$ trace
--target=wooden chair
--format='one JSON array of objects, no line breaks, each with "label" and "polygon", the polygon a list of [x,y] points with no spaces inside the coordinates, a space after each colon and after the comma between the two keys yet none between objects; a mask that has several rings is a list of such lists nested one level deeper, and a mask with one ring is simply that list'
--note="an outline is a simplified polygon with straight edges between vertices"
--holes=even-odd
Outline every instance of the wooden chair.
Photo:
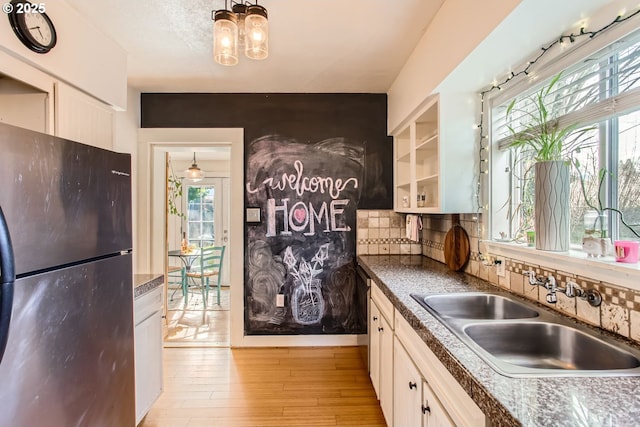
[{"label": "wooden chair", "polygon": [[210,278],[215,279],[215,284],[217,291],[217,304],[220,305],[221,272],[225,246],[211,246],[202,248],[201,255],[193,264],[190,270],[186,272],[186,276],[192,280],[188,288],[190,290],[199,288],[201,292],[205,309],[207,304],[208,296],[211,284]]}]

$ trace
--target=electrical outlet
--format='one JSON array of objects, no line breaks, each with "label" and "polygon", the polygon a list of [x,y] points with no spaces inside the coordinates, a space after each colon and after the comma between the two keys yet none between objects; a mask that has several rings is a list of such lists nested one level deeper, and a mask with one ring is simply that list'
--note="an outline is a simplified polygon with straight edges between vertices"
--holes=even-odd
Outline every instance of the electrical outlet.
[{"label": "electrical outlet", "polygon": [[505,259],[500,257],[495,260],[496,268],[496,272],[499,277],[505,277],[506,272]]},{"label": "electrical outlet", "polygon": [[284,307],[285,305],[285,295],[283,294],[277,294],[276,301],[276,307]]}]

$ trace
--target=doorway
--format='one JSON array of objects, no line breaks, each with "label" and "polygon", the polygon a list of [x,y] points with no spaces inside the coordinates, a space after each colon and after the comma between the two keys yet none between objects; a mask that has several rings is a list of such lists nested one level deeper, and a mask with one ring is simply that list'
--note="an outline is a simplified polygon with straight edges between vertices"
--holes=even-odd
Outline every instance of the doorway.
[{"label": "doorway", "polygon": [[138,183],[135,207],[137,220],[136,241],[136,271],[141,273],[166,272],[168,248],[167,221],[167,187],[166,182],[167,170],[166,153],[181,153],[184,157],[181,164],[177,161],[173,164],[175,173],[180,174],[191,165],[195,149],[199,166],[207,172],[215,172],[217,168],[205,165],[204,152],[223,149],[230,150],[230,167],[225,176],[218,174],[214,177],[227,177],[229,187],[229,220],[228,237],[229,243],[225,251],[225,257],[228,261],[230,309],[228,313],[230,324],[230,346],[243,345],[243,256],[244,252],[243,223],[243,189],[244,133],[242,129],[220,128],[203,129],[187,128],[144,128],[139,130],[139,142],[137,166]]},{"label": "doorway", "polygon": [[[165,346],[217,346],[228,347],[230,343],[229,257],[224,255],[229,245],[230,147],[184,147],[180,148],[165,148],[167,197],[166,245],[167,249],[167,282],[165,298],[167,327],[165,337]],[[200,255],[204,249],[213,246],[222,248],[219,275],[202,277],[193,276],[202,269],[199,262],[206,259]],[[190,179],[188,168],[199,167],[203,172],[205,178]],[[193,150],[193,161],[184,158],[191,155],[185,150]]]}]

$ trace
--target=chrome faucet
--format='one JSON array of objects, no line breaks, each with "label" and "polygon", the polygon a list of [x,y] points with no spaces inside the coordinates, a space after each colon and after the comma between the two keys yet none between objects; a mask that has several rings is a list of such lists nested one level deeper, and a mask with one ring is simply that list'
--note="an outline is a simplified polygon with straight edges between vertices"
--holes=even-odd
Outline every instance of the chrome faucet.
[{"label": "chrome faucet", "polygon": [[546,278],[544,286],[548,291],[546,298],[547,303],[553,304],[557,302],[556,291],[563,292],[566,290],[562,288],[558,288],[555,277],[551,275]]},{"label": "chrome faucet", "polygon": [[528,276],[528,281],[531,286],[543,286],[548,292],[546,298],[547,303],[552,304],[557,303],[557,292],[563,293],[570,298],[580,298],[587,301],[591,306],[596,307],[600,306],[602,302],[602,296],[597,290],[593,289],[584,290],[576,283],[568,280],[565,288],[558,287],[555,277],[550,274],[549,276],[537,276],[533,270],[522,271],[523,275]]},{"label": "chrome faucet", "polygon": [[544,286],[545,284],[544,276],[536,276],[535,272],[533,270],[529,270],[527,271],[523,271],[522,274],[526,276],[528,276],[529,282],[530,285],[535,286]]},{"label": "chrome faucet", "polygon": [[600,293],[594,289],[590,289],[584,290],[576,283],[568,280],[565,294],[569,297],[575,297],[579,298],[588,302],[591,306],[596,307],[600,306],[602,302],[602,297]]}]

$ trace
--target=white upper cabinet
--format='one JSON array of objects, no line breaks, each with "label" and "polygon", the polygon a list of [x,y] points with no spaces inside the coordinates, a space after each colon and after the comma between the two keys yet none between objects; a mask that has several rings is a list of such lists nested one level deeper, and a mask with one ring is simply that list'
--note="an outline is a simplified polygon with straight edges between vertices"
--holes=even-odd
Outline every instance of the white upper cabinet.
[{"label": "white upper cabinet", "polygon": [[469,107],[452,96],[450,100],[434,94],[426,100],[416,112],[392,132],[394,139],[394,187],[395,191],[394,210],[407,213],[459,213],[475,211],[474,205],[475,193],[475,172],[477,166],[474,160],[474,132],[471,123],[460,123],[460,116],[468,117],[468,111],[463,115],[461,110]]},{"label": "white upper cabinet", "polygon": [[113,149],[113,128],[114,112],[112,108],[90,96],[85,94],[74,88],[62,83],[57,83],[55,95],[55,131],[57,136],[106,149]]}]

